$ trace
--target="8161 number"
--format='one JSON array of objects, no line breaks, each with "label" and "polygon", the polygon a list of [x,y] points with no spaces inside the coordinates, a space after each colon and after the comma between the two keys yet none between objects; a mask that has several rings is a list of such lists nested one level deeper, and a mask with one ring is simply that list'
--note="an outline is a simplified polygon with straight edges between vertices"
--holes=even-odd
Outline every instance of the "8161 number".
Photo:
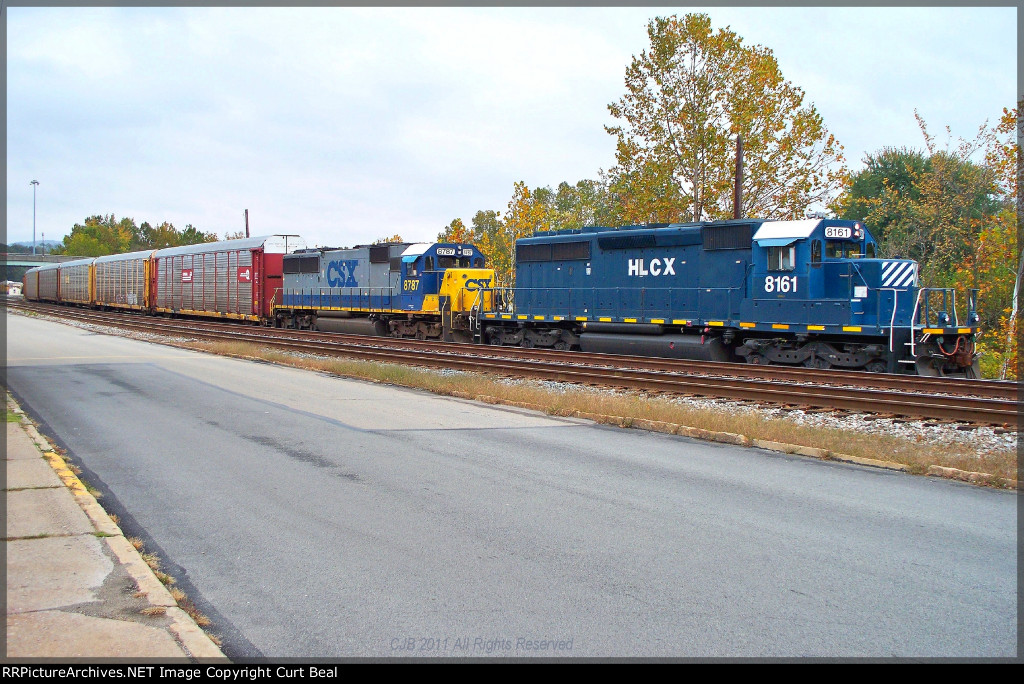
[{"label": "8161 number", "polygon": [[782,293],[797,292],[797,276],[766,276],[764,286],[765,292],[768,293],[778,292]]}]

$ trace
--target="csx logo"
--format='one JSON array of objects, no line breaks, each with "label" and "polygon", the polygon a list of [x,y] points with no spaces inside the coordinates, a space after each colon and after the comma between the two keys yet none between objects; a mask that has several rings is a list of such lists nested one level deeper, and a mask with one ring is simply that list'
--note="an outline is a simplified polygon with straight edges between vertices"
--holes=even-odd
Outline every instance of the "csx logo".
[{"label": "csx logo", "polygon": [[356,268],[358,264],[358,260],[336,260],[328,263],[326,274],[328,283],[330,287],[357,287],[358,283],[355,277]]},{"label": "csx logo", "polygon": [[469,291],[475,291],[480,289],[489,288],[491,285],[491,278],[486,279],[475,279],[465,280],[464,288]]},{"label": "csx logo", "polygon": [[649,268],[645,267],[645,259],[630,259],[628,265],[628,276],[643,276],[650,275],[654,276],[665,275],[675,275],[674,266],[675,258],[666,258],[662,259],[656,258],[651,260]]}]

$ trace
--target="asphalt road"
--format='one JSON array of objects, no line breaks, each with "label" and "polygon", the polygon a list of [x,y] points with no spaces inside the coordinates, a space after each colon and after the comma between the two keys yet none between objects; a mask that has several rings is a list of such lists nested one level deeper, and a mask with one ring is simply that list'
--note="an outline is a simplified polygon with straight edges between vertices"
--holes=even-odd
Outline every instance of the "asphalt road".
[{"label": "asphalt road", "polygon": [[728,656],[1013,657],[1017,654],[1017,494],[947,481],[593,424],[110,337],[23,316],[7,315],[7,381],[19,401],[76,460],[128,533],[142,536],[210,617],[229,657],[469,656]]}]

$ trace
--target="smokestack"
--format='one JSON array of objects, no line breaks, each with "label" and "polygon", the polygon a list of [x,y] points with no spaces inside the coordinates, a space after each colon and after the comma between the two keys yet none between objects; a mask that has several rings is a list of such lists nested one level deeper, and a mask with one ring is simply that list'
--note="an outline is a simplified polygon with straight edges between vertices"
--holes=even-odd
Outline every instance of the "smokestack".
[{"label": "smokestack", "polygon": [[736,160],[735,182],[734,195],[734,219],[738,219],[742,218],[742,191],[743,169],[743,148],[742,135],[738,133],[737,137]]},{"label": "smokestack", "polygon": [[245,234],[246,238],[250,238],[249,230],[248,209],[245,209]]}]

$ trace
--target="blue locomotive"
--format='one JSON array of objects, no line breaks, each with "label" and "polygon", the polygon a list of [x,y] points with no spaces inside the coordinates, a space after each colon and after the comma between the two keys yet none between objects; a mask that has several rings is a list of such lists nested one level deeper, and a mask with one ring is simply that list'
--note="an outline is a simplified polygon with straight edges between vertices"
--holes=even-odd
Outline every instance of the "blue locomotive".
[{"label": "blue locomotive", "polygon": [[877,243],[862,222],[815,218],[786,221],[739,219],[724,221],[539,232],[516,242],[516,288],[494,291],[495,310],[480,313],[478,331],[485,343],[625,354],[829,368],[979,377],[974,341],[977,332],[976,291],[970,294],[965,322],[958,319],[953,289],[919,287],[916,261],[877,257]]},{"label": "blue locomotive", "polygon": [[274,312],[275,324],[280,327],[358,334],[472,342],[471,312],[492,307],[489,294],[482,292],[493,284],[493,271],[485,268],[485,256],[472,244],[387,243],[340,249],[323,248],[299,250],[283,256],[283,285],[275,295]]}]

